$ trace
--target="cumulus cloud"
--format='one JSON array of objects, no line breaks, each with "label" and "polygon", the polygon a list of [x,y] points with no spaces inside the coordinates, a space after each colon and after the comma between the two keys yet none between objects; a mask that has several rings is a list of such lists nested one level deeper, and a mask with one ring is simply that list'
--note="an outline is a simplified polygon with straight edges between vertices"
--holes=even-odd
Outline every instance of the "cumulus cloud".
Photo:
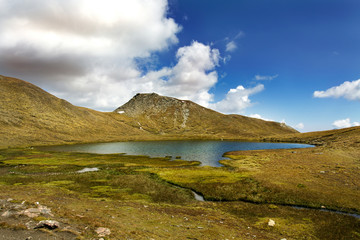
[{"label": "cumulus cloud", "polygon": [[358,122],[351,122],[350,118],[346,118],[346,119],[337,120],[332,123],[334,124],[332,124],[334,128],[346,128],[356,126],[360,126],[360,123]]},{"label": "cumulus cloud", "polygon": [[[168,1],[164,0],[56,0],[49,1],[32,0],[0,0],[0,74],[17,77],[31,82],[58,96],[78,105],[105,111],[111,111],[128,100],[138,92],[156,92],[160,94],[190,100],[226,113],[237,113],[252,105],[249,96],[262,91],[265,86],[261,85],[247,89],[242,86],[230,90],[224,100],[214,104],[214,97],[211,91],[218,81],[217,67],[221,58],[219,50],[195,41],[188,46],[180,47],[176,54],[176,64],[171,67],[163,67],[156,70],[157,64],[149,70],[142,70],[141,62],[152,62],[154,54],[160,51],[165,51],[171,46],[178,43],[177,33],[181,32],[181,27],[171,18],[167,17]],[[234,51],[236,47],[235,40],[243,36],[242,31],[228,43],[228,50]]]},{"label": "cumulus cloud", "polygon": [[353,81],[346,81],[342,84],[341,85],[330,88],[324,91],[315,91],[313,95],[314,97],[319,98],[329,98],[327,97],[338,98],[343,97],[349,100],[360,100],[360,79]]},{"label": "cumulus cloud", "polygon": [[132,89],[142,75],[134,59],[150,57],[153,52],[165,50],[171,45],[178,42],[176,35],[182,28],[171,19],[167,17],[167,0],[161,0],[70,0],[55,0],[51,1],[29,0],[25,1],[17,0],[10,1],[0,1],[1,6],[0,11],[0,72],[5,75],[20,77],[39,85],[49,91],[74,103],[100,109],[111,109],[133,94]]},{"label": "cumulus cloud", "polygon": [[241,113],[244,109],[249,107],[253,104],[249,98],[252,95],[260,92],[264,90],[264,85],[260,84],[252,88],[247,89],[240,85],[235,89],[230,89],[225,98],[217,103],[211,104],[210,105],[211,108],[223,113]]},{"label": "cumulus cloud", "polygon": [[213,95],[208,92],[217,83],[218,79],[217,73],[214,69],[219,64],[220,54],[217,49],[212,49],[208,46],[195,41],[189,46],[179,48],[176,55],[178,60],[177,64],[172,68],[164,68],[158,71],[152,71],[143,76],[143,81],[150,83],[152,85],[147,87],[147,91],[155,91],[161,94],[194,101],[208,108],[209,102],[213,101]]},{"label": "cumulus cloud", "polygon": [[278,77],[279,75],[278,74],[274,75],[270,76],[272,75],[255,75],[254,79],[258,81],[271,80],[272,80]]}]

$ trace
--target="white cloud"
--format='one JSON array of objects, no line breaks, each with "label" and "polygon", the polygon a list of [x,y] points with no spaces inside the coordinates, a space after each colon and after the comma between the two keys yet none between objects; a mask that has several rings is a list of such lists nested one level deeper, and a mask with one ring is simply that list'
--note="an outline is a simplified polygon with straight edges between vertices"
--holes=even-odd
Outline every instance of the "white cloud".
[{"label": "white cloud", "polygon": [[360,78],[359,80],[351,81],[352,82],[346,81],[342,84],[341,85],[330,88],[324,91],[315,91],[313,95],[314,97],[319,98],[324,98],[331,97],[336,98],[343,97],[349,100],[360,100]]},{"label": "white cloud", "polygon": [[231,41],[227,43],[226,46],[226,52],[232,52],[236,50],[237,48],[237,46],[235,42],[233,41]]},{"label": "white cloud", "polygon": [[305,128],[303,127],[305,127],[303,123],[299,123],[294,127],[298,130],[301,130]]},{"label": "white cloud", "polygon": [[277,74],[275,75],[271,75],[273,76],[267,75],[255,75],[254,79],[258,81],[271,80],[272,80],[278,77],[279,75]]},{"label": "white cloud", "polygon": [[191,100],[207,107],[213,99],[213,95],[208,92],[217,83],[218,79],[217,72],[213,70],[219,64],[220,54],[217,49],[211,49],[210,47],[198,42],[194,41],[192,45],[180,48],[177,52],[178,63],[172,68],[164,68],[158,71],[153,71],[146,74],[143,78],[144,81],[152,84],[145,89],[148,92],[154,91],[160,94],[171,96],[183,99]]},{"label": "white cloud", "polygon": [[346,128],[356,126],[360,126],[360,123],[358,122],[351,122],[350,118],[345,118],[347,119],[338,120],[334,121],[332,125],[336,128]]},{"label": "white cloud", "polygon": [[230,89],[225,98],[225,99],[222,100],[216,103],[210,104],[209,107],[223,113],[240,113],[246,108],[250,107],[252,104],[251,100],[248,97],[252,95],[260,92],[264,90],[264,85],[260,84],[252,88],[247,89],[240,85],[235,89]]},{"label": "white cloud", "polygon": [[56,0],[51,1],[31,0],[13,0],[11,1],[0,1],[1,6],[0,11],[0,70],[2,74],[19,77],[32,82],[76,104],[106,110],[112,110],[133,94],[132,89],[136,88],[137,80],[141,74],[135,61],[136,58],[150,57],[153,52],[164,50],[178,41],[176,34],[182,29],[172,19],[167,17],[167,0]]},{"label": "white cloud", "polygon": [[275,120],[265,118],[260,115],[261,114],[250,114],[249,117],[260,119],[267,121],[273,121]]},{"label": "white cloud", "polygon": [[238,32],[236,36],[231,38],[229,37],[225,38],[226,43],[227,42],[225,51],[228,52],[233,52],[238,48],[237,45],[236,40],[240,38],[244,37],[244,35],[245,35],[243,31],[239,31],[241,32]]}]

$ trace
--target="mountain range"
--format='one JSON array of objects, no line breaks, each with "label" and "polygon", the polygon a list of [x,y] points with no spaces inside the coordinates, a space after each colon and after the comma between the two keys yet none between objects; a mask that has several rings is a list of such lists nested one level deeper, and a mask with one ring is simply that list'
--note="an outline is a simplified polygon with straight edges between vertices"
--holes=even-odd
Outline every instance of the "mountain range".
[{"label": "mountain range", "polygon": [[280,135],[298,132],[282,123],[273,122],[237,115],[225,115],[203,107],[195,103],[159,95],[154,93],[148,94],[138,94],[125,104],[112,112],[101,112],[82,107],[77,107],[62,99],[56,97],[29,82],[14,78],[0,75],[0,147],[71,143],[90,142],[104,142],[113,141],[136,140],[185,139],[255,139],[266,136]]}]

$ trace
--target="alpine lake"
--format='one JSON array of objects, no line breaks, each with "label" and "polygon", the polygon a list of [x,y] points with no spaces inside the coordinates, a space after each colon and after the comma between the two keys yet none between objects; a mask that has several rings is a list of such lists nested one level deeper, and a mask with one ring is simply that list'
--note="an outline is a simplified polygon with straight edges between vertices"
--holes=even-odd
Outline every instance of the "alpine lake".
[{"label": "alpine lake", "polygon": [[306,148],[313,147],[313,145],[288,143],[249,142],[233,141],[207,141],[193,140],[191,141],[144,141],[124,142],[102,143],[67,145],[44,147],[43,150],[69,152],[79,152],[103,154],[115,154],[115,153],[131,155],[143,155],[151,157],[166,157],[170,159],[178,159],[201,162],[201,166],[208,166],[217,167],[222,166],[218,161],[224,159],[223,154],[231,151],[250,150],[273,149],[281,149]]}]

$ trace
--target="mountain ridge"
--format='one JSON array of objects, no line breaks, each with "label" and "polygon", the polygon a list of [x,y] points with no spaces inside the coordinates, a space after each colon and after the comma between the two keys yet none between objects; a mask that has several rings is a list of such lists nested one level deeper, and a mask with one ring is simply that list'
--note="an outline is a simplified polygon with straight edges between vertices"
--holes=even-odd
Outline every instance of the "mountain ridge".
[{"label": "mountain ridge", "polygon": [[161,134],[168,133],[185,135],[194,133],[199,134],[214,134],[228,136],[229,133],[245,137],[256,137],[276,134],[299,133],[294,129],[281,123],[263,120],[234,114],[226,115],[201,106],[193,102],[186,100],[181,100],[171,97],[161,96],[155,93],[144,93],[137,94],[125,104],[117,108],[114,112],[138,119],[139,124],[141,124],[142,128],[154,132]]},{"label": "mountain ridge", "polygon": [[77,107],[66,101],[58,98],[31,83],[18,79],[0,75],[0,147],[40,145],[72,143],[100,142],[136,140],[206,139],[235,139],[239,140],[258,139],[264,136],[281,135],[297,132],[295,130],[284,128],[280,123],[270,122],[238,115],[225,115],[203,107],[193,102],[169,97],[164,97],[157,94],[137,94],[127,103],[113,112],[102,112],[82,107]]}]

